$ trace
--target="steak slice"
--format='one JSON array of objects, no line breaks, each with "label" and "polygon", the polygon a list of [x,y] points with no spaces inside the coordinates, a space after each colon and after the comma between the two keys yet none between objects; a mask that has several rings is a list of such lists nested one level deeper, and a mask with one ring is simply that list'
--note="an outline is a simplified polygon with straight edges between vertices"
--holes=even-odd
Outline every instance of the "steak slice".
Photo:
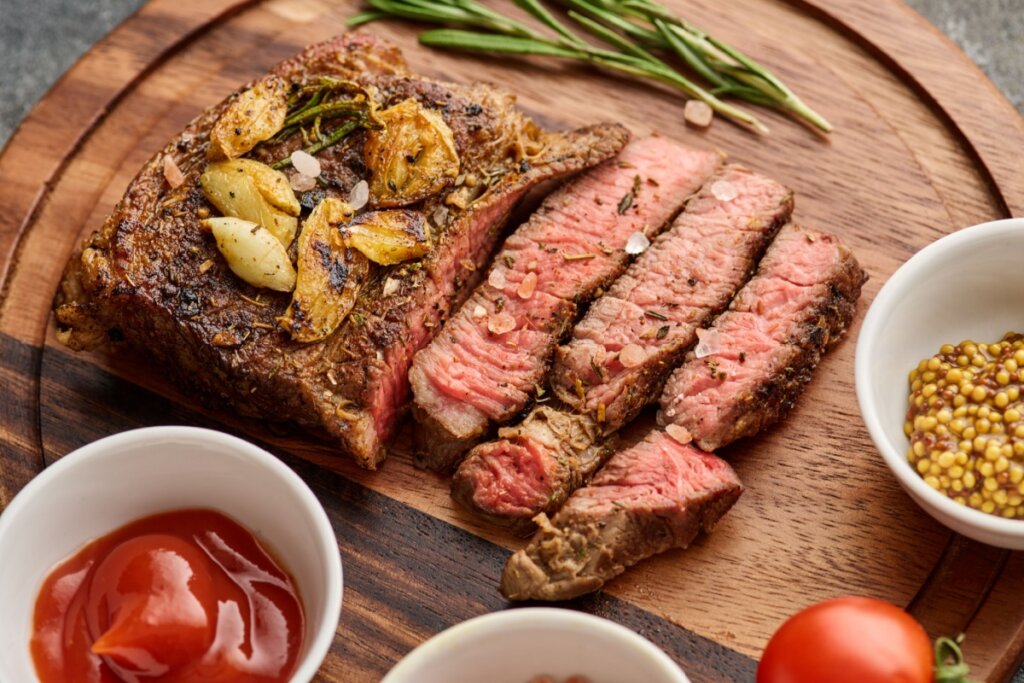
[{"label": "steak slice", "polygon": [[595,291],[623,273],[629,258],[624,249],[631,234],[639,231],[651,237],[670,221],[690,194],[696,191],[721,163],[718,153],[690,150],[659,136],[631,142],[617,159],[581,177],[549,196],[530,220],[510,236],[491,267],[487,278],[447,323],[442,333],[414,359],[410,377],[415,398],[414,413],[418,423],[417,464],[443,472],[458,464],[466,450],[487,434],[492,423],[505,423],[525,407],[540,385],[555,345]]},{"label": "steak slice", "polygon": [[[415,351],[424,346],[465,296],[500,237],[508,214],[531,186],[593,166],[619,152],[629,133],[619,125],[600,125],[564,133],[545,133],[512,106],[515,98],[489,87],[445,84],[410,76],[398,49],[364,34],[347,34],[313,47],[274,68],[270,74],[296,84],[315,82],[323,75],[358,83],[384,108],[412,98],[441,116],[452,132],[464,182],[406,207],[420,214],[431,234],[432,252],[418,261],[385,267],[372,265],[352,311],[338,329],[322,341],[305,344],[293,341],[277,324],[291,296],[253,287],[232,275],[210,236],[200,229],[199,216],[215,212],[197,184],[205,165],[211,129],[232,98],[204,112],[142,169],[111,216],[70,261],[56,303],[62,338],[73,348],[85,348],[122,338],[148,354],[168,373],[205,402],[264,419],[323,428],[364,467],[376,468],[409,397],[407,371]],[[362,159],[366,133],[359,131],[319,154],[322,185],[300,197],[307,210],[326,195],[346,199],[352,187],[369,173]],[[304,143],[297,134],[280,143],[259,145],[249,156],[264,163],[283,158]],[[170,159],[186,176],[183,185],[170,189],[162,171]]]},{"label": "steak slice", "polygon": [[526,548],[515,553],[507,562],[500,582],[501,593],[511,600],[565,600],[599,589],[604,583],[644,559],[672,548],[687,548],[700,531],[709,533],[740,496],[744,489],[731,467],[717,456],[677,442],[662,431],[655,430],[634,447],[614,455],[587,487],[577,490],[551,520],[543,513],[537,517],[539,529]]},{"label": "steak slice", "polygon": [[742,437],[752,435],[775,422],[791,408],[823,354],[839,340],[853,316],[862,285],[868,278],[851,252],[832,235],[788,225],[782,229],[762,260],[757,273],[738,294],[727,312],[718,318],[703,337],[697,348],[671,376],[660,399],[659,422],[664,425],[676,424],[685,428],[701,448],[712,451]]},{"label": "steak slice", "polygon": [[[533,529],[532,518],[541,512],[554,513],[574,490],[584,484],[612,453],[602,436],[620,429],[657,398],[665,380],[695,340],[697,329],[722,312],[753,272],[766,247],[792,212],[793,194],[780,184],[740,166],[728,165],[715,175],[686,206],[683,212],[590,309],[574,331],[571,342],[559,348],[551,380],[559,399],[583,412],[578,415],[566,407],[540,406],[522,424],[500,430],[499,439],[476,446],[458,469],[452,483],[453,496],[472,511],[526,533]],[[627,346],[642,356],[625,365],[620,355]]]},{"label": "steak slice", "polygon": [[559,407],[543,404],[535,407],[521,424],[500,428],[497,440],[482,443],[475,447],[459,467],[452,480],[452,495],[459,502],[482,517],[527,536],[534,530],[533,518],[540,512],[552,513],[562,505],[571,492],[584,485],[589,477],[614,453],[612,441],[602,435],[597,422]]}]

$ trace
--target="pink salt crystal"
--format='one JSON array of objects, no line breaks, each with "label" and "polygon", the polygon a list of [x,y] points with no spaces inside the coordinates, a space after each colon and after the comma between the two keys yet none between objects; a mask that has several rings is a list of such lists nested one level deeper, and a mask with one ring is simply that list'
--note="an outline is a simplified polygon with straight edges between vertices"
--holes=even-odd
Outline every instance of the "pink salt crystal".
[{"label": "pink salt crystal", "polygon": [[535,272],[529,272],[522,280],[517,290],[517,295],[523,299],[528,299],[532,297],[537,285],[538,277]]},{"label": "pink salt crystal", "polygon": [[490,317],[488,321],[487,327],[490,332],[496,335],[502,335],[514,330],[516,326],[516,322],[514,317],[507,313],[499,313]]},{"label": "pink salt crystal", "polygon": [[634,344],[628,344],[622,348],[619,354],[619,360],[622,365],[627,368],[635,367],[641,364],[646,358],[646,354],[642,346]]}]

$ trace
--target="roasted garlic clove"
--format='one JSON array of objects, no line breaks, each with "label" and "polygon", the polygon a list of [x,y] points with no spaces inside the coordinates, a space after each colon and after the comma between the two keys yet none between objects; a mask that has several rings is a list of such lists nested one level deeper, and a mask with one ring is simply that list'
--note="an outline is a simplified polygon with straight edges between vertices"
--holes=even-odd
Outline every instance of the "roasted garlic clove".
[{"label": "roasted garlic clove", "polygon": [[245,159],[237,159],[226,161],[209,163],[199,181],[205,197],[225,216],[235,217],[260,224],[275,235],[286,249],[293,241],[297,229],[300,206],[287,178],[283,173],[256,161]]},{"label": "roasted garlic clove", "polygon": [[423,257],[430,251],[431,245],[426,230],[424,218],[419,212],[401,209],[373,211],[358,215],[340,228],[342,236],[346,245],[359,251],[373,262],[383,265],[391,265]]},{"label": "roasted garlic clove", "polygon": [[292,300],[284,315],[277,321],[291,333],[292,339],[302,342],[314,342],[326,338],[339,326],[354,306],[359,291],[368,274],[369,263],[366,257],[356,250],[345,248],[338,226],[352,219],[354,212],[344,201],[328,197],[317,205],[304,223],[298,242],[298,272],[296,285]]},{"label": "roasted garlic clove", "polygon": [[256,223],[234,217],[216,217],[203,220],[203,225],[212,232],[219,250],[226,260],[230,269],[240,278],[251,285],[285,292],[290,291],[296,286],[296,274],[286,250],[279,240],[267,229]]},{"label": "roasted garlic clove", "polygon": [[453,133],[439,113],[425,108],[416,100],[408,99],[376,114],[385,128],[369,131],[364,149],[365,162],[372,173],[370,183],[370,197],[372,205],[378,207],[399,207],[414,203],[437,193],[452,183],[459,173],[460,161],[455,147]]},{"label": "roasted garlic clove", "polygon": [[276,76],[271,76],[260,81],[251,88],[242,92],[228,105],[211,130],[208,157],[212,159],[233,159],[246,153],[259,143],[272,137],[284,127],[290,88],[288,81]]}]

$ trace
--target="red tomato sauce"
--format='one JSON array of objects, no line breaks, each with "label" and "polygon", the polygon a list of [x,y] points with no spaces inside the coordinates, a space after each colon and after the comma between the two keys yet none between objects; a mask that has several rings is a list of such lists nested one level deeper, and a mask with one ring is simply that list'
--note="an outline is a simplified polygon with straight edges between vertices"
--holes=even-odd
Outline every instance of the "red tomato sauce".
[{"label": "red tomato sauce", "polygon": [[294,580],[247,529],[223,515],[210,510],[194,509],[163,513],[137,520],[92,542],[53,569],[44,582],[35,605],[31,652],[41,683],[166,683],[190,681],[214,683],[287,681],[296,665],[305,630],[301,601]]}]

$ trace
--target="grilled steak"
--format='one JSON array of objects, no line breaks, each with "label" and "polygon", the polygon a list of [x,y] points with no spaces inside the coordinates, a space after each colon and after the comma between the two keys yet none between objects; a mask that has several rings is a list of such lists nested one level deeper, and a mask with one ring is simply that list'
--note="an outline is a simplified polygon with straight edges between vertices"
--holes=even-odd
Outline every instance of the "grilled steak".
[{"label": "grilled steak", "polygon": [[[144,167],[113,214],[70,261],[56,304],[62,337],[73,348],[87,348],[121,337],[151,355],[166,371],[212,405],[230,405],[243,414],[323,428],[364,467],[376,468],[409,396],[407,373],[413,354],[427,343],[475,282],[474,273],[487,262],[511,209],[530,187],[595,165],[619,152],[629,135],[620,125],[601,125],[565,133],[544,133],[513,107],[513,98],[489,87],[437,83],[409,75],[398,49],[363,34],[349,34],[309,48],[256,83],[269,84],[284,79],[292,89],[333,76],[333,83],[355,82],[383,108],[412,100],[448,125],[460,163],[460,180],[407,207],[431,233],[432,251],[416,262],[387,266],[372,265],[349,315],[330,336],[311,343],[296,342],[277,324],[289,303],[289,295],[250,286],[230,272],[213,239],[200,228],[199,217],[212,211],[197,182],[205,167],[212,130],[233,97],[203,113]],[[321,185],[300,197],[306,211],[325,196],[346,199],[352,187],[368,174],[363,150],[368,134],[360,129],[318,154]],[[287,157],[304,142],[294,134],[254,148],[250,158],[267,163]],[[165,177],[167,166],[180,168],[185,182],[171,190]],[[344,283],[346,271],[333,272]],[[370,208],[381,198],[370,196]]]},{"label": "grilled steak", "polygon": [[551,380],[559,399],[582,410],[583,415],[551,406],[538,406],[522,424],[500,430],[498,440],[476,446],[455,473],[452,490],[456,499],[475,512],[528,533],[532,518],[540,512],[553,513],[577,487],[582,486],[611,454],[600,435],[616,431],[656,399],[666,378],[696,339],[696,329],[724,310],[737,290],[748,280],[765,248],[792,212],[792,195],[784,186],[737,165],[728,165],[715,175],[687,205],[678,219],[647,249],[591,308],[575,329],[570,343],[559,348]]},{"label": "grilled steak", "polygon": [[658,136],[630,143],[617,160],[609,162],[550,195],[530,220],[510,236],[492,265],[486,283],[480,285],[434,341],[415,357],[410,375],[415,400],[414,413],[418,423],[417,463],[435,470],[447,470],[457,464],[466,450],[486,435],[491,424],[508,421],[525,407],[543,379],[554,346],[575,318],[578,308],[623,271],[629,258],[624,249],[630,235],[639,231],[651,236],[669,222],[690,194],[698,189],[721,162],[717,153],[689,150]]},{"label": "grilled steak", "polygon": [[778,420],[792,407],[824,352],[838,341],[854,314],[855,305],[866,276],[851,252],[832,235],[791,226],[784,227],[764,256],[757,273],[737,295],[727,312],[717,319],[685,363],[672,374],[662,394],[659,423],[683,426],[703,450],[714,450],[741,437],[752,435]]},{"label": "grilled steak", "polygon": [[501,592],[511,600],[565,600],[599,589],[604,583],[639,561],[672,548],[686,548],[700,531],[709,532],[741,495],[743,487],[728,464],[716,456],[679,443],[657,429],[634,447],[614,455],[587,487],[577,490],[552,520],[542,513],[537,519],[539,529],[526,548],[515,553],[506,564],[501,581]]}]

